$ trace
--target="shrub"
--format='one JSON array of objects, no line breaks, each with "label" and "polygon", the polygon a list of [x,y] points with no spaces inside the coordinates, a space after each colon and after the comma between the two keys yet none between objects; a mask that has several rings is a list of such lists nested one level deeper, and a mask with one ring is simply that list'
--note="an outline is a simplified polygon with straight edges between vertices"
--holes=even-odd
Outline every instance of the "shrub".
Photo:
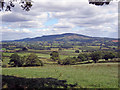
[{"label": "shrub", "polygon": [[31,55],[27,55],[29,56],[27,57],[25,66],[43,66],[43,64],[41,60],[39,60],[38,56],[34,54],[29,54]]},{"label": "shrub", "polygon": [[65,65],[72,65],[76,64],[76,60],[77,62],[76,57],[68,57],[62,60],[60,60],[59,59],[58,64]]},{"label": "shrub", "polygon": [[2,66],[3,68],[7,68],[9,66],[7,64],[3,64]]},{"label": "shrub", "polygon": [[75,53],[79,53],[80,51],[79,50],[75,50]]},{"label": "shrub", "polygon": [[83,54],[79,54],[78,57],[77,56],[79,63],[81,61],[85,61],[89,60],[89,55],[84,53]]},{"label": "shrub", "polygon": [[17,54],[13,54],[10,56],[10,60],[9,64],[12,66],[19,66],[17,67],[26,66],[43,66],[44,65],[42,61],[40,60],[39,60],[38,56],[34,55],[36,54],[31,54],[27,56],[23,56],[21,57]]},{"label": "shrub", "polygon": [[91,59],[96,63],[98,60],[102,58],[102,56],[101,52],[95,51],[96,52],[92,52],[90,55]]},{"label": "shrub", "polygon": [[23,47],[22,50],[23,51],[28,51],[28,48],[27,47]]},{"label": "shrub", "polygon": [[116,57],[118,56],[113,52],[104,52],[103,57],[102,58],[106,60],[115,58]]},{"label": "shrub", "polygon": [[50,58],[54,61],[61,59],[59,57],[59,53],[57,51],[53,51],[50,55],[51,57]]},{"label": "shrub", "polygon": [[14,67],[18,66],[18,67],[22,66],[23,63],[21,59],[20,60],[20,56],[16,53],[15,53],[11,55],[10,58],[9,64],[12,66],[16,66]]}]

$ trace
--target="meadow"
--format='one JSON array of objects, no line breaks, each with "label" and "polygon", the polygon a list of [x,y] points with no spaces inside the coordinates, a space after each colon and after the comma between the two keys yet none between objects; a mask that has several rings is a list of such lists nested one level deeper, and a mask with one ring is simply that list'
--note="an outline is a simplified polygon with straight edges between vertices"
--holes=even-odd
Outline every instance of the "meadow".
[{"label": "meadow", "polygon": [[[115,63],[109,62],[106,63],[103,61],[105,61],[104,59],[100,59],[99,62],[103,62],[105,63],[100,63],[92,63],[93,60],[89,60],[90,64],[86,64],[88,61],[79,62],[77,65],[58,65],[57,62],[50,60],[50,53],[53,51],[58,51],[59,53],[60,59],[63,59],[70,56],[71,57],[79,57],[77,56],[81,53],[90,53],[88,52],[81,52],[81,50],[85,50],[86,48],[87,47],[83,47],[77,46],[73,48],[75,49],[68,49],[58,50],[58,48],[53,48],[50,50],[38,50],[30,49],[27,51],[14,52],[21,56],[28,55],[31,53],[35,53],[38,57],[44,64],[44,66],[30,67],[10,67],[9,63],[8,65],[10,59],[9,57],[14,53],[10,52],[5,52],[3,53],[4,57],[3,60],[2,65],[6,65],[5,68],[3,66],[2,71],[2,75],[7,76],[7,75],[22,78],[26,78],[24,79],[31,78],[29,79],[36,78],[45,78],[43,79],[50,78],[54,78],[58,80],[66,80],[67,82],[67,84],[77,84],[76,88],[118,88],[118,64],[116,61]],[[99,49],[99,46],[88,46],[87,49]],[[79,53],[75,53],[75,50],[78,50],[80,47],[81,49]],[[7,87],[5,86],[4,86],[2,87]],[[10,83],[12,83],[11,81]]]},{"label": "meadow", "polygon": [[96,64],[92,64],[76,65],[65,65],[67,66],[59,65],[48,65],[46,64],[42,67],[16,67],[6,68],[2,68],[2,75],[7,75],[19,77],[30,78],[48,78],[48,77],[52,78],[56,78],[60,80],[67,80],[68,85],[70,82],[71,84],[78,83],[77,88],[118,88],[118,63],[98,63]]},{"label": "meadow", "polygon": [[[41,60],[45,63],[56,63],[50,60],[50,52],[51,54],[52,50],[35,50],[29,49],[28,51],[24,52],[25,51],[21,52],[15,52],[21,56],[28,55],[31,53],[35,53],[39,58]],[[67,49],[59,51],[60,59],[63,59],[69,56],[76,56],[77,57],[79,53],[75,53],[75,50],[68,50],[70,49],[66,50]],[[10,59],[9,58],[13,53],[6,52],[4,53],[3,53],[5,57],[4,57],[3,61],[3,65],[8,65],[8,63]],[[55,50],[54,48],[53,51]]]}]

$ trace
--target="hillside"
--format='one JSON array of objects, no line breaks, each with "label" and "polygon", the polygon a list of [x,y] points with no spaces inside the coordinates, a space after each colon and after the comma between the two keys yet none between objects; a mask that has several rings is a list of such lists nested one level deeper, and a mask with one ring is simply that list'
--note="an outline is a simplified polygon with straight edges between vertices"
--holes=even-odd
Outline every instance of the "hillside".
[{"label": "hillside", "polygon": [[74,42],[75,41],[84,42],[88,42],[97,41],[95,40],[99,41],[104,40],[108,40],[113,41],[111,40],[115,40],[117,39],[107,38],[93,37],[83,35],[79,34],[71,33],[66,33],[64,34],[50,35],[42,36],[42,37],[28,38],[17,40],[13,40],[15,41],[19,41],[17,42],[22,41],[29,41],[27,42],[34,41],[73,41]]}]

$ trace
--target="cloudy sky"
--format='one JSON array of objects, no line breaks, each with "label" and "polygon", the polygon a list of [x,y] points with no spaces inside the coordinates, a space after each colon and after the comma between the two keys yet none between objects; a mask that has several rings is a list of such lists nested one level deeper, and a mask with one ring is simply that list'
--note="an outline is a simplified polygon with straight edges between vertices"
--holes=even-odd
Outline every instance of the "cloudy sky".
[{"label": "cloudy sky", "polygon": [[33,6],[29,12],[23,11],[20,7],[20,5],[16,4],[15,8],[13,8],[11,12],[1,12],[0,11],[1,15],[0,17],[2,22],[0,22],[0,35],[2,36],[2,40],[11,40],[27,38],[36,37],[46,35],[58,34],[67,33],[75,33],[80,34],[97,37],[106,37],[117,38],[118,36],[118,3],[116,2],[112,2],[108,5],[99,6],[91,5],[87,2],[89,1],[70,1],[66,0],[54,1],[41,0],[43,1],[37,0],[35,0],[33,4]]}]

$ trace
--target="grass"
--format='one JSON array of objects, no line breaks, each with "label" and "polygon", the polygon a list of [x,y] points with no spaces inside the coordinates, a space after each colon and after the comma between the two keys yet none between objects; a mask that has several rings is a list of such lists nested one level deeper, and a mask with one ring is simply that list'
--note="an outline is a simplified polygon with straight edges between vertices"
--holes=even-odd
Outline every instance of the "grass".
[{"label": "grass", "polygon": [[93,64],[77,65],[69,65],[65,66],[57,65],[46,65],[42,67],[25,67],[15,68],[17,67],[9,68],[3,68],[2,70],[2,74],[4,75],[8,75],[20,77],[31,78],[45,78],[50,77],[60,79],[67,80],[69,84],[70,83],[78,83],[78,87],[89,88],[118,88],[118,64],[116,63],[109,63],[105,64],[101,63],[102,64]]},{"label": "grass", "polygon": [[[50,77],[65,80],[70,84],[78,83],[78,87],[89,88],[117,88],[118,86],[118,64],[116,63],[100,63],[94,64],[70,65],[65,66],[59,65],[51,65],[54,63],[51,61],[49,61],[50,57],[50,55],[49,55],[51,51],[49,50],[39,50],[35,51],[37,52],[36,54],[40,59],[41,60],[45,63],[49,63],[50,64],[45,64],[45,66],[41,67],[23,67],[3,68],[2,70],[2,74],[4,75],[8,75],[20,77],[31,78],[45,78]],[[60,55],[60,58],[63,59],[69,56],[78,56],[79,53],[75,53],[75,50],[61,50],[63,51],[59,51]],[[28,55],[31,53],[29,52],[18,52],[18,54],[22,56],[24,55]],[[9,61],[9,57],[5,57],[3,63],[3,64],[7,64]],[[5,56],[9,56],[14,53],[4,53]],[[30,50],[33,51],[34,53],[34,50]]]},{"label": "grass", "polygon": [[[36,53],[36,54],[40,59],[41,60],[45,63],[54,63],[50,61],[50,55],[48,54]],[[8,57],[6,57],[3,59],[3,63],[1,64],[6,65],[7,65],[10,59],[9,58],[12,54],[14,53],[6,53],[3,55],[8,56],[10,56]],[[60,55],[60,59],[63,59],[69,56],[72,56],[73,57],[78,55]],[[20,56],[29,55],[31,53],[18,53]]]},{"label": "grass", "polygon": [[[53,51],[49,50],[28,50],[33,52],[17,52],[20,56],[29,55],[31,53],[37,52],[35,54],[40,58],[43,58],[48,60],[49,58],[50,60],[50,53]],[[59,51],[60,57],[60,59],[63,59],[69,56],[74,56],[72,57],[77,56],[78,56],[79,53],[75,53],[75,51],[73,50],[61,50],[63,51]],[[9,53],[7,52],[2,54],[4,54],[4,56],[7,56],[4,61],[6,61],[2,63],[6,64],[5,63],[7,64],[8,61],[9,63],[9,57],[14,53]],[[45,60],[43,60],[43,61],[44,61]],[[42,59],[41,59],[41,60],[42,60]]]},{"label": "grass", "polygon": [[9,58],[5,57],[3,60],[2,65],[7,65],[9,62]]},{"label": "grass", "polygon": [[99,46],[87,46],[89,47],[99,49],[101,47]]}]

